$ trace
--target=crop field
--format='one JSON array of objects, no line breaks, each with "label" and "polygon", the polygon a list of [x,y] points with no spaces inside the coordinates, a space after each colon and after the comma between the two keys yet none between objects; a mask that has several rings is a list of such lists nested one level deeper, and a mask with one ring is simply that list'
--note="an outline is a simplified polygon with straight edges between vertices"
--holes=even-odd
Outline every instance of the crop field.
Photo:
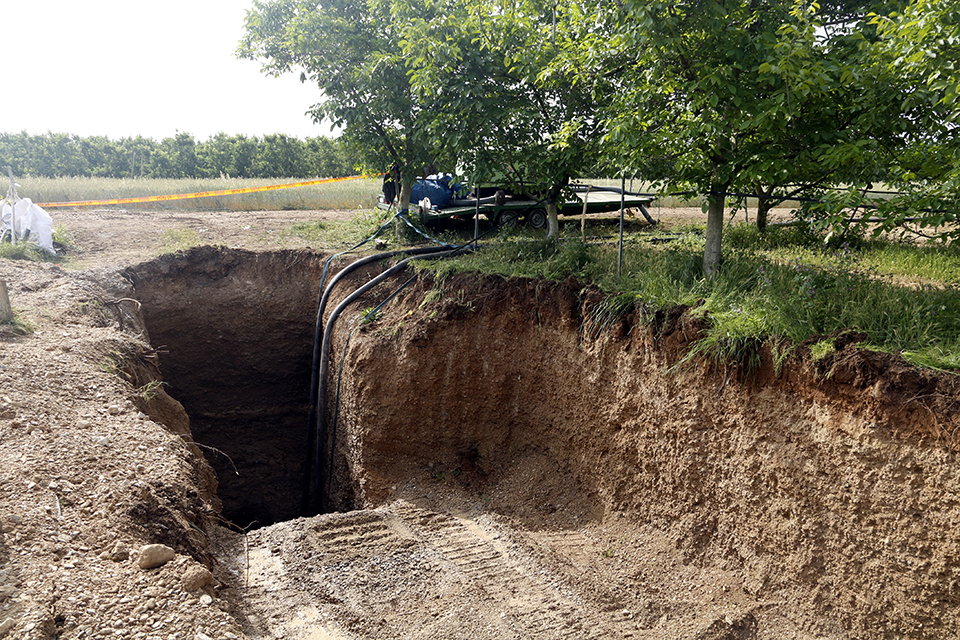
[{"label": "crop field", "polygon": [[[254,179],[232,178],[200,179],[138,179],[67,177],[50,178],[37,177],[18,178],[18,194],[39,203],[53,203],[168,195],[247,188],[304,181],[300,179]],[[325,184],[255,193],[125,205],[103,205],[115,208],[132,208],[154,210],[302,210],[370,208],[374,206],[381,187],[379,178],[362,178]],[[655,205],[662,208],[697,207],[702,205],[698,199],[666,194],[660,197]],[[605,178],[584,178],[581,183],[599,186],[620,187],[620,179]],[[650,184],[627,180],[627,190],[635,192],[656,193]],[[745,203],[748,210],[756,210],[756,199],[748,198]],[[788,201],[779,206],[790,209],[796,204]]]},{"label": "crop field", "polygon": [[[56,203],[182,194],[247,188],[304,181],[297,179],[268,180],[227,178],[209,179],[131,179],[75,177],[43,178],[24,177],[18,180],[18,195],[38,203]],[[379,178],[360,178],[310,186],[253,193],[136,204],[106,205],[114,208],[166,210],[242,210],[255,211],[278,210],[354,209],[373,207],[381,187]]]}]

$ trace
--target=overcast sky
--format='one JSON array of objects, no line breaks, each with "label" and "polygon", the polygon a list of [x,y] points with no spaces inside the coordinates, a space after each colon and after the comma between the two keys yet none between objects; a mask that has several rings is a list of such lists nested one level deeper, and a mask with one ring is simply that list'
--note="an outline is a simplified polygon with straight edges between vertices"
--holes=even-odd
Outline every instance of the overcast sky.
[{"label": "overcast sky", "polygon": [[300,84],[298,75],[288,74],[277,79],[261,74],[258,62],[236,59],[234,52],[242,35],[245,15],[253,0],[8,0],[0,5],[4,56],[3,90],[0,94],[0,132],[67,133],[83,136],[104,135],[114,139],[139,135],[159,140],[185,131],[201,141],[219,132],[250,135],[282,133],[299,137],[332,135],[328,126],[314,124],[305,112],[320,99],[316,85]]}]

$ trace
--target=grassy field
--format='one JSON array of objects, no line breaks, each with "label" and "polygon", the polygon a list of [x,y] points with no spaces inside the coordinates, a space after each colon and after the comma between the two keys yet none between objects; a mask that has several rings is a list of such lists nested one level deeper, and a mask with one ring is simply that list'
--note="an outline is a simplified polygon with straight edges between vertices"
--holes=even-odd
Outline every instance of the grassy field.
[{"label": "grassy field", "polygon": [[[381,187],[380,179],[358,179],[312,186],[245,194],[144,203],[101,206],[105,207],[147,210],[153,209],[178,210],[263,210],[351,209],[373,207]],[[261,180],[225,178],[217,179],[125,179],[103,178],[26,178],[19,179],[18,195],[39,204],[168,195],[246,188],[302,181],[298,179]]]},{"label": "grassy field", "polygon": [[[229,178],[207,179],[130,179],[73,177],[47,178],[19,178],[18,194],[39,204],[181,194],[254,187],[302,181],[297,179],[260,180]],[[374,205],[381,188],[380,178],[353,180],[313,186],[256,193],[158,202],[120,205],[102,205],[115,208],[195,210],[274,210],[345,209],[368,208]],[[663,195],[656,205],[665,208],[702,206],[700,200],[675,196]],[[582,181],[593,185],[619,187],[620,179],[589,178]],[[652,193],[650,185],[627,181],[627,190]],[[746,207],[756,210],[756,199],[746,199]],[[791,207],[796,205],[788,202],[779,206]]]},{"label": "grassy field", "polygon": [[[863,347],[901,354],[916,365],[948,370],[960,370],[960,248],[936,243],[912,244],[889,239],[867,240],[853,235],[838,245],[801,227],[775,228],[763,235],[741,221],[727,226],[724,242],[724,260],[720,275],[709,282],[702,277],[703,227],[696,224],[662,230],[630,224],[621,272],[618,276],[614,221],[590,220],[591,238],[579,240],[579,224],[563,223],[560,240],[545,242],[541,232],[522,230],[495,233],[473,254],[423,267],[439,271],[457,270],[560,279],[572,276],[598,285],[611,296],[595,313],[601,327],[633,308],[645,315],[676,304],[696,305],[709,318],[709,334],[693,351],[706,357],[742,359],[764,340],[786,345],[845,329],[863,331],[869,336]],[[385,214],[373,208],[380,180],[356,180],[340,183],[246,195],[157,203],[162,208],[255,210],[364,208],[360,214],[345,222],[300,223],[281,232],[286,235],[307,237],[321,246],[347,248],[374,233],[383,223]],[[186,180],[28,179],[21,180],[20,195],[38,202],[65,201],[159,195],[258,186],[262,181],[234,180]],[[425,230],[431,235],[454,245],[470,238],[467,229],[455,227]],[[660,206],[697,206],[696,201],[661,201]],[[177,237],[169,242],[193,245],[197,239]],[[816,351],[820,356],[830,350],[826,341]]]}]

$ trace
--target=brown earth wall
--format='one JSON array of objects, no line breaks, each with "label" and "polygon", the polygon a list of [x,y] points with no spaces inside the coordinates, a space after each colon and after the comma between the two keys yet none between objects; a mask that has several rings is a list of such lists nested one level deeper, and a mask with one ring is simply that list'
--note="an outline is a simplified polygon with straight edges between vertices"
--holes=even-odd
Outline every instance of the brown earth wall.
[{"label": "brown earth wall", "polygon": [[[955,379],[911,369],[896,357],[857,350],[849,336],[836,336],[837,352],[813,365],[801,345],[777,372],[768,348],[760,369],[747,376],[741,368],[703,363],[675,366],[703,325],[695,311],[678,309],[644,325],[631,316],[596,334],[590,319],[602,296],[578,284],[463,276],[435,282],[427,276],[385,308],[384,316],[352,338],[342,384],[335,493],[359,507],[384,503],[410,468],[453,469],[489,486],[523,456],[544,456],[578,487],[571,499],[592,519],[625,516],[664,529],[690,562],[742,572],[744,588],[760,601],[795,605],[797,617],[811,634],[865,638],[944,638],[960,634],[958,466],[951,445],[957,421]],[[514,509],[515,518],[533,517],[543,504]]]}]

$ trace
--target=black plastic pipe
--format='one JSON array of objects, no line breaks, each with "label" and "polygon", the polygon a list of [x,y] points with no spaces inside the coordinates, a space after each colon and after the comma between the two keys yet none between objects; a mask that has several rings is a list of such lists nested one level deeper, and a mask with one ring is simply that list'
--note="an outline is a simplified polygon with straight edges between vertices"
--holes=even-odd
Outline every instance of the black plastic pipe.
[{"label": "black plastic pipe", "polygon": [[[311,399],[308,420],[308,452],[304,477],[304,488],[302,504],[304,515],[314,515],[324,510],[325,498],[322,491],[324,470],[323,465],[323,451],[327,438],[325,413],[326,381],[334,324],[341,313],[353,302],[381,282],[402,270],[416,257],[447,257],[464,251],[463,247],[451,249],[444,247],[423,247],[381,253],[355,261],[339,272],[326,288],[318,306],[317,325],[314,346],[314,361],[311,378]],[[364,265],[401,254],[413,254],[410,258],[401,261],[352,292],[332,311],[325,325],[321,322],[332,288],[346,275]]]},{"label": "black plastic pipe", "polygon": [[[417,247],[378,253],[358,259],[340,270],[323,290],[318,301],[311,370],[310,393],[308,411],[308,433],[312,433],[313,427],[316,421],[318,380],[322,338],[324,325],[324,313],[330,296],[336,284],[350,273],[363,266],[399,255],[411,255],[428,254],[443,249],[439,247]],[[301,508],[304,513],[309,509],[305,501],[309,492],[309,481],[313,456],[312,452],[308,452]]]}]

